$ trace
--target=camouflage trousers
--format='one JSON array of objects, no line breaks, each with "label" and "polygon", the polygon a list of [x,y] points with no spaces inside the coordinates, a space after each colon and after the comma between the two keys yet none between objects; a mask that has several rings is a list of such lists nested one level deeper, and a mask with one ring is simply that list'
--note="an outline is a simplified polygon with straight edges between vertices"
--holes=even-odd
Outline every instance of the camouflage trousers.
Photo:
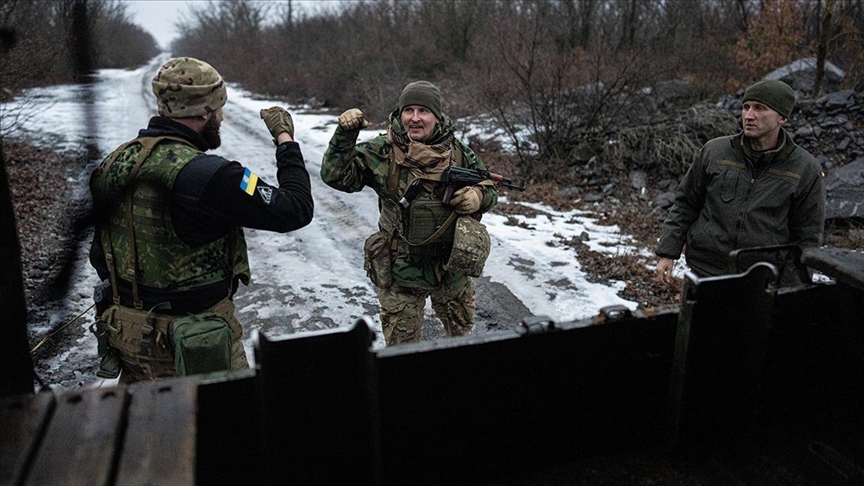
[{"label": "camouflage trousers", "polygon": [[[175,316],[114,305],[104,312],[101,317],[108,332],[109,345],[117,351],[121,359],[122,366],[121,383],[131,383],[139,381],[147,381],[176,376],[176,371],[174,357],[169,344],[168,327]],[[234,303],[227,298],[203,312],[216,312],[227,320],[231,333],[231,370],[249,369],[248,362],[242,342],[242,327],[234,315]]]},{"label": "camouflage trousers", "polygon": [[380,314],[385,341],[388,346],[398,344],[420,341],[425,303],[427,297],[431,297],[432,307],[437,317],[442,321],[447,336],[459,336],[470,335],[473,331],[475,306],[475,289],[473,279],[465,276],[450,284],[432,290],[405,288],[394,284],[385,289],[376,287],[380,308]]}]

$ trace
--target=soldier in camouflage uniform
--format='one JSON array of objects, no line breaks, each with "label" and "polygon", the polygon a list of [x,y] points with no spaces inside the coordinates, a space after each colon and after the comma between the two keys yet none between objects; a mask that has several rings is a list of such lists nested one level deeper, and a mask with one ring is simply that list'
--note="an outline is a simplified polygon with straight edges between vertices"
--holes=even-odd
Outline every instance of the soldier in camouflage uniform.
[{"label": "soldier in camouflage uniform", "polygon": [[[379,231],[368,238],[365,247],[365,268],[376,287],[384,336],[388,345],[419,341],[426,297],[431,297],[432,305],[448,336],[470,335],[474,326],[475,294],[473,279],[456,269],[445,269],[453,240],[453,226],[446,223],[451,214],[479,216],[497,204],[497,191],[493,185],[471,186],[458,189],[448,205],[442,203],[439,185],[435,181],[446,168],[452,165],[486,170],[478,156],[464,143],[454,137],[454,123],[442,112],[441,95],[437,87],[427,81],[417,81],[406,86],[401,94],[398,107],[390,115],[387,133],[356,145],[359,130],[369,124],[360,110],[351,108],[342,114],[323,160],[321,176],[325,183],[341,192],[357,192],[367,185],[379,195]],[[421,190],[407,209],[396,202],[417,179],[421,180]],[[442,226],[446,231],[435,235]]]},{"label": "soldier in camouflage uniform", "polygon": [[126,383],[176,375],[169,335],[172,320],[178,316],[214,311],[228,322],[231,334],[230,367],[236,369],[249,368],[242,342],[242,328],[234,315],[233,295],[240,281],[247,285],[251,277],[242,227],[247,227],[284,233],[302,228],[312,220],[313,210],[309,176],[294,131],[290,113],[277,106],[260,112],[274,140],[278,186],[270,185],[240,163],[204,153],[221,145],[219,130],[228,93],[223,79],[211,65],[193,58],[176,58],[164,63],[151,83],[159,111],[137,138],[118,147],[92,174],[90,184],[96,218],[96,230],[89,259],[101,278],[111,282],[100,313],[111,347],[120,355],[122,367],[121,381]]}]

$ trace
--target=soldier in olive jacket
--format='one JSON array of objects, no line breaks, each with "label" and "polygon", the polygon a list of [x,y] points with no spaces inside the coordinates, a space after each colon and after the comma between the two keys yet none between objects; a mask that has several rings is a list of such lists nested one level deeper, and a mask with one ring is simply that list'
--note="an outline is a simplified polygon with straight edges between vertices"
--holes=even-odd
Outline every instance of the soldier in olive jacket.
[{"label": "soldier in olive jacket", "polygon": [[[751,247],[794,244],[804,247],[818,247],[822,243],[826,202],[824,175],[813,156],[795,144],[783,128],[794,106],[795,97],[791,87],[780,81],[770,80],[757,83],[747,89],[742,100],[742,133],[711,140],[702,147],[678,188],[674,204],[664,225],[655,253],[660,257],[657,266],[657,280],[671,283],[674,263],[686,244],[686,263],[697,276],[713,276],[727,273],[728,258],[730,251]],[[790,285],[798,282],[788,267],[782,272],[783,284]]]}]

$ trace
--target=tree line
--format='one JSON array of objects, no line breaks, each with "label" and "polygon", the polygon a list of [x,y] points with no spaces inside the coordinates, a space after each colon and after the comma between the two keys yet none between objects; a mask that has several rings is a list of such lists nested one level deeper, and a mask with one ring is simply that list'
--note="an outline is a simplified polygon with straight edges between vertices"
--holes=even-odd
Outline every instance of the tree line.
[{"label": "tree line", "polygon": [[[337,110],[357,106],[382,125],[405,84],[421,78],[441,86],[446,112],[455,117],[486,115],[507,135],[521,165],[538,177],[552,177],[574,161],[588,161],[611,131],[636,123],[642,126],[678,120],[694,103],[737,91],[776,68],[804,56],[831,61],[846,72],[844,88],[864,88],[864,0],[383,0],[320,2],[316,11],[302,10],[296,1],[268,2],[236,0],[196,2],[188,15],[177,22],[181,35],[172,45],[172,54],[194,56],[212,63],[229,80],[260,94]],[[89,59],[89,69],[142,65],[159,51],[154,38],[130,20],[125,4],[112,0],[8,0],[0,5],[0,26],[15,33],[15,48],[3,52],[0,75],[4,96],[30,86],[71,81],[81,69],[76,60]],[[698,130],[684,129],[690,137],[672,157],[682,167],[686,152],[730,125],[705,109]],[[660,102],[645,96],[648,91],[659,92],[672,85],[686,88]],[[668,153],[676,148],[665,140],[652,141],[652,153]],[[84,31],[72,29],[72,18],[83,11],[87,16]],[[646,139],[637,132],[626,135],[638,144]],[[646,131],[655,140],[661,130]]]},{"label": "tree line", "polygon": [[[0,6],[0,28],[3,32],[4,47],[0,61],[0,85],[3,91],[0,100],[17,94],[20,90],[31,87],[75,81],[81,74],[100,68],[130,68],[140,66],[159,53],[159,48],[154,38],[131,20],[125,4],[112,0],[61,0],[45,1],[23,0],[5,0]],[[73,22],[77,15],[83,22]]]},{"label": "tree line", "polygon": [[[441,0],[431,1],[377,0],[338,3],[312,14],[300,12],[292,1],[275,4],[240,0],[203,4],[179,24],[182,35],[172,46],[174,54],[200,57],[217,66],[224,76],[252,91],[338,109],[357,107],[382,122],[394,106],[401,88],[410,81],[426,78],[442,87],[446,112],[456,117],[489,113],[511,138],[519,158],[527,164],[541,158],[551,176],[564,161],[574,159],[586,132],[599,133],[644,111],[649,116],[738,90],[776,68],[801,57],[822,55],[846,71],[848,87],[864,87],[864,0]],[[640,106],[640,92],[673,79],[685,82],[688,95],[675,106]],[[518,136],[527,130],[531,137]]]}]

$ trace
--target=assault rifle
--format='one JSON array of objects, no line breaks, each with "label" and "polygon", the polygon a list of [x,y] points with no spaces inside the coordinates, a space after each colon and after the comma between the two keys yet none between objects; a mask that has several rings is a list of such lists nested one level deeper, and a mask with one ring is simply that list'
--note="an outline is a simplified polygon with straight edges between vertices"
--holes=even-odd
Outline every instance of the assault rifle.
[{"label": "assault rifle", "polygon": [[[511,179],[487,170],[466,168],[451,166],[442,172],[438,187],[443,189],[442,200],[443,204],[449,204],[454,192],[461,188],[478,184],[485,180],[490,180],[507,189],[525,190],[525,179],[516,184]],[[398,201],[402,207],[407,209],[411,202],[417,195],[425,179],[417,178],[412,183]]]}]

